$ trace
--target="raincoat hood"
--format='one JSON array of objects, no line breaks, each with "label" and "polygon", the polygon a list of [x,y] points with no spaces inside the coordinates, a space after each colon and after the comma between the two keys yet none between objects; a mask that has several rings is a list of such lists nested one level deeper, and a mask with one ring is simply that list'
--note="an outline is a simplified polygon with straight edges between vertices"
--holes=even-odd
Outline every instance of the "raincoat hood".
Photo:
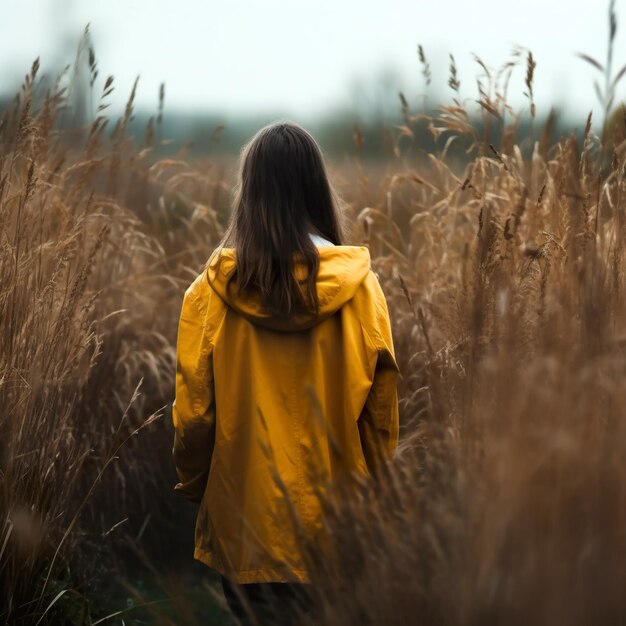
[{"label": "raincoat hood", "polygon": [[[206,272],[207,280],[214,290],[227,305],[254,324],[276,330],[287,332],[294,332],[314,326],[335,313],[352,298],[371,270],[371,259],[368,247],[340,245],[341,246],[322,246],[317,249],[320,261],[316,284],[320,308],[319,314],[293,314],[286,316],[279,316],[263,311],[260,300],[260,294],[252,293],[245,296],[239,294],[235,283],[227,284],[228,279],[236,267],[235,249],[226,247],[216,249],[207,262]],[[306,279],[307,271],[304,262],[297,262],[295,268],[296,277],[301,281]]]}]

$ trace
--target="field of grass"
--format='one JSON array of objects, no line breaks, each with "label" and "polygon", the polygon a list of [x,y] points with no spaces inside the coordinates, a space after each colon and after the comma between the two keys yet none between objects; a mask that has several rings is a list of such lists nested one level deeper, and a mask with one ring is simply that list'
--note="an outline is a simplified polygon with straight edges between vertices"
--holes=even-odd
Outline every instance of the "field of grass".
[{"label": "field of grass", "polygon": [[[626,195],[626,118],[623,107],[614,116],[606,93],[606,120],[588,120],[582,144],[568,136],[555,143],[538,123],[520,137],[520,118],[534,115],[532,55],[520,55],[520,66],[483,77],[474,100],[462,101],[451,73],[452,101],[426,120],[400,98],[405,124],[394,129],[395,157],[376,166],[359,161],[357,128],[353,158],[328,163],[332,179],[341,194],[352,243],[367,243],[388,300],[401,376],[401,443],[382,485],[342,498],[328,511],[333,543],[323,559],[311,555],[324,625],[626,624]],[[21,90],[0,120],[0,495],[0,622],[12,624],[228,624],[211,571],[191,559],[195,507],[173,495],[172,433],[169,406],[173,398],[176,329],[183,292],[209,256],[228,219],[234,161],[187,160],[184,149],[156,161],[151,154],[160,137],[160,110],[139,140],[127,131],[133,111],[132,94],[121,120],[105,117],[112,82],[94,96],[96,115],[86,126],[72,127],[66,80],[43,90],[35,63]],[[508,70],[525,72],[529,109],[516,116],[502,96]],[[438,146],[425,155],[412,143],[418,126],[429,126]],[[473,124],[469,109],[481,112],[480,133]]]}]

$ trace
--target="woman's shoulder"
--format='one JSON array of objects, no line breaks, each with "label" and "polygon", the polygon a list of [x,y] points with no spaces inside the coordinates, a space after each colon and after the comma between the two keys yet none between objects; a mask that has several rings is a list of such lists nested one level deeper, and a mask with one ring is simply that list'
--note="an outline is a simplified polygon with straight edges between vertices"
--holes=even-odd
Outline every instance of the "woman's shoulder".
[{"label": "woman's shoulder", "polygon": [[213,289],[208,279],[206,266],[201,272],[200,271],[185,290],[183,307],[188,311],[202,319],[205,324],[218,326],[220,319],[224,312],[226,307],[224,302]]},{"label": "woman's shoulder", "polygon": [[378,275],[372,267],[370,268],[361,284],[361,291],[364,297],[372,298],[378,305],[385,301],[385,295],[378,277]]},{"label": "woman's shoulder", "polygon": [[197,303],[199,303],[208,293],[209,284],[206,275],[206,270],[202,270],[193,280],[188,286],[185,291],[185,298]]},{"label": "woman's shoulder", "polygon": [[234,263],[234,249],[222,246],[216,246],[212,251],[201,270],[187,288],[186,293],[191,298],[198,301],[207,301],[215,291],[211,282],[211,274],[215,274],[221,267],[222,261],[226,261],[229,265],[228,270]]},{"label": "woman's shoulder", "polygon": [[367,334],[377,342],[381,339],[381,327],[385,327],[390,323],[389,312],[386,297],[376,273],[371,267],[357,290],[352,300],[352,304],[355,312]]}]

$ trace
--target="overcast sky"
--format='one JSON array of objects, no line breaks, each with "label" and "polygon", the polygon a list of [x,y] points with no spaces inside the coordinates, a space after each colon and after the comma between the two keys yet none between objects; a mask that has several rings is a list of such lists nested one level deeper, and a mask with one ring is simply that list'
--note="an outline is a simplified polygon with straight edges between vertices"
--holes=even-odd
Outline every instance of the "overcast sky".
[{"label": "overcast sky", "polygon": [[[137,104],[155,110],[159,83],[166,83],[166,110],[219,110],[231,112],[282,112],[303,119],[338,104],[349,105],[355,97],[372,97],[381,72],[393,73],[411,104],[416,105],[426,90],[416,52],[418,42],[422,44],[431,63],[432,79],[429,98],[448,97],[448,53],[456,55],[463,98],[476,97],[475,76],[480,72],[471,54],[476,53],[494,68],[508,60],[513,44],[532,49],[537,63],[535,93],[540,112],[555,103],[582,118],[596,103],[592,85],[593,69],[575,56],[575,51],[584,51],[604,62],[608,32],[607,1],[585,0],[471,0],[253,0],[2,0],[0,7],[0,92],[12,91],[35,57],[41,56],[44,72],[54,62],[67,61],[85,25],[90,22],[101,75],[115,75],[117,103],[126,99],[135,76],[140,75]],[[626,61],[626,0],[617,0],[616,9],[624,28],[618,27],[615,66],[618,70]],[[510,90],[511,102],[524,107],[523,84],[524,69],[520,67]],[[626,95],[626,78],[618,96]]]}]

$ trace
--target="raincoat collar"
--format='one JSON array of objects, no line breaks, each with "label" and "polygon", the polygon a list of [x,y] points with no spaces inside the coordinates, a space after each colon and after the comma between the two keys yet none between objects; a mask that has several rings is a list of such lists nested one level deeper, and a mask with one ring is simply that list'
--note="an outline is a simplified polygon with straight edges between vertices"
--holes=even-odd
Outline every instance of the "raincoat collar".
[{"label": "raincoat collar", "polygon": [[[208,281],[212,288],[231,308],[254,324],[285,332],[293,332],[314,326],[338,311],[343,305],[351,299],[370,271],[371,263],[369,249],[364,246],[355,246],[339,245],[318,248],[320,264],[316,282],[320,308],[319,314],[294,314],[287,316],[277,316],[263,310],[260,303],[260,296],[255,293],[244,297],[238,294],[235,284],[227,285],[227,280],[236,267],[235,250],[229,247],[217,248],[208,260],[205,272]],[[303,263],[298,263],[295,270],[299,279],[306,279],[306,268]]]}]

